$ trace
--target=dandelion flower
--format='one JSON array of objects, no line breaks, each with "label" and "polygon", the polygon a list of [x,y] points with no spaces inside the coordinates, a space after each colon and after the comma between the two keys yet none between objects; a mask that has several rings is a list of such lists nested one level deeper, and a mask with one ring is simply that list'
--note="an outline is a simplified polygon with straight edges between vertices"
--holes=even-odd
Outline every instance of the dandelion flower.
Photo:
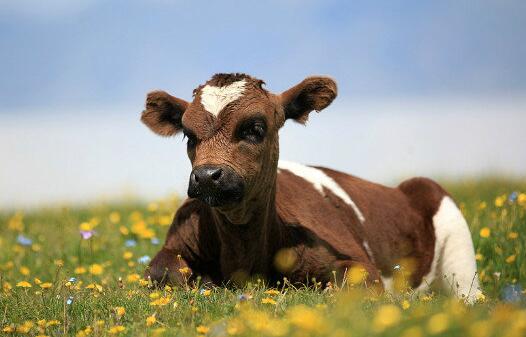
[{"label": "dandelion flower", "polygon": [[449,326],[449,317],[444,313],[439,313],[434,315],[429,319],[429,320],[427,324],[427,330],[432,334],[440,334],[447,330]]},{"label": "dandelion flower", "polygon": [[377,331],[382,331],[386,328],[396,325],[400,321],[402,316],[400,310],[397,306],[390,304],[386,304],[388,305],[383,305],[379,307],[373,321],[373,325]]},{"label": "dandelion flower", "polygon": [[115,310],[116,315],[119,317],[121,317],[125,315],[125,311],[126,312],[124,307],[116,307]]},{"label": "dandelion flower", "polygon": [[269,289],[267,290],[263,293],[270,295],[277,295],[281,293],[277,290],[273,289]]},{"label": "dandelion flower", "polygon": [[86,268],[81,266],[77,267],[76,267],[74,271],[75,274],[83,274],[87,272]]},{"label": "dandelion flower", "polygon": [[179,272],[184,275],[188,274],[192,273],[191,272],[190,268],[186,267],[181,267],[183,268],[179,268]]},{"label": "dandelion flower", "polygon": [[516,258],[516,257],[515,253],[514,255],[511,255],[507,257],[505,261],[506,261],[506,263],[510,264],[514,262],[515,262]]},{"label": "dandelion flower", "polygon": [[32,286],[29,282],[25,281],[21,281],[16,284],[17,287],[28,288],[32,287]]},{"label": "dandelion flower", "polygon": [[402,303],[402,308],[405,310],[409,309],[411,305],[409,301],[407,300],[403,300]]},{"label": "dandelion flower", "polygon": [[146,318],[146,325],[149,327],[156,323],[156,319],[155,315],[151,315]]},{"label": "dandelion flower", "polygon": [[491,230],[487,227],[485,227],[481,229],[479,233],[480,237],[484,238],[488,238],[490,236],[491,232]]},{"label": "dandelion flower", "polygon": [[267,304],[276,305],[277,303],[274,299],[267,297],[268,298],[263,298],[261,301],[262,304]]},{"label": "dandelion flower", "polygon": [[150,303],[151,306],[162,306],[166,305],[170,302],[170,298],[168,297],[161,297],[151,302]]},{"label": "dandelion flower", "polygon": [[201,325],[197,327],[196,328],[197,333],[204,334],[208,333],[210,329],[211,328]]},{"label": "dandelion flower", "polygon": [[22,275],[27,276],[30,274],[30,269],[25,266],[21,266],[19,270]]},{"label": "dandelion flower", "polygon": [[123,259],[128,260],[132,258],[133,256],[133,252],[129,251],[125,251],[123,254]]},{"label": "dandelion flower", "polygon": [[52,283],[48,282],[44,282],[46,283],[41,283],[40,286],[42,289],[48,289],[52,287]]},{"label": "dandelion flower", "polygon": [[111,327],[108,331],[108,333],[113,334],[118,334],[125,331],[126,329],[125,327],[120,325],[118,325]]},{"label": "dandelion flower", "polygon": [[517,232],[511,232],[508,234],[508,238],[512,240],[517,239],[519,235]]},{"label": "dandelion flower", "polygon": [[90,274],[95,275],[101,275],[103,273],[104,269],[102,265],[98,264],[93,264],[89,266],[89,270]]},{"label": "dandelion flower", "polygon": [[140,280],[141,278],[141,276],[139,274],[135,273],[133,274],[131,274],[127,275],[126,280],[129,283],[134,283]]}]

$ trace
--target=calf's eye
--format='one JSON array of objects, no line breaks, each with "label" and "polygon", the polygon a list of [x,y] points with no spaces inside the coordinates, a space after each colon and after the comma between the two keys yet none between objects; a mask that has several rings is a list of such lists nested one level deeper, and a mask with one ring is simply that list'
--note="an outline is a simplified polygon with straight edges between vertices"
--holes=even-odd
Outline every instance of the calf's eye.
[{"label": "calf's eye", "polygon": [[241,125],[239,126],[236,134],[238,139],[252,143],[258,143],[262,142],[265,136],[266,132],[266,125],[264,121],[260,119],[255,119],[253,120],[249,120],[241,123]]}]

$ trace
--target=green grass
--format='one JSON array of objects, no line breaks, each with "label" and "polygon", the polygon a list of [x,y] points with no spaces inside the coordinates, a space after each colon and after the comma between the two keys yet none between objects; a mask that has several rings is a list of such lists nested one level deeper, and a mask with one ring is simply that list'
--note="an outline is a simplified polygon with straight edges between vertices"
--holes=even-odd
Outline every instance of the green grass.
[{"label": "green grass", "polygon": [[[198,286],[193,288],[152,290],[138,280],[144,269],[141,257],[154,255],[161,245],[152,243],[152,238],[163,240],[179,200],[174,198],[147,204],[103,204],[82,208],[59,207],[25,212],[3,211],[0,217],[0,335],[103,336],[114,334],[124,336],[190,336],[200,334],[212,336],[246,335],[251,336],[402,336],[406,337],[435,336],[524,336],[526,332],[526,312],[524,300],[512,304],[502,300],[502,293],[513,285],[526,288],[526,199],[526,195],[520,196],[520,200],[508,201],[512,192],[526,192],[526,181],[490,179],[484,179],[458,183],[444,183],[459,203],[470,224],[478,258],[478,268],[486,299],[469,307],[440,294],[414,296],[407,290],[395,295],[376,296],[369,290],[356,287],[349,287],[324,290],[309,288],[299,289],[283,284],[275,291],[268,291],[262,281],[255,281],[242,289],[213,288],[206,291]],[[79,228],[96,230],[96,236],[82,241]],[[134,240],[135,246],[126,247],[127,240]],[[76,282],[67,282],[72,277],[76,277]]]}]

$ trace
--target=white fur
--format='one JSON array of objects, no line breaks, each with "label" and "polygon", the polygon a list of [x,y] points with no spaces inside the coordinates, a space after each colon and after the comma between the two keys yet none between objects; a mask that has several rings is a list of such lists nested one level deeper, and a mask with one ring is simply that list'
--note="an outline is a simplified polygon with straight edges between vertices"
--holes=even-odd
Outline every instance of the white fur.
[{"label": "white fur", "polygon": [[219,87],[207,85],[202,88],[201,93],[201,103],[205,109],[209,112],[215,117],[219,116],[218,115],[225,106],[241,97],[244,92],[246,80],[242,79],[244,80],[237,81],[225,86]]},{"label": "white fur", "polygon": [[444,197],[437,212],[433,218],[433,223],[436,237],[434,255],[430,272],[424,278],[421,285],[415,290],[420,291],[425,290],[434,280],[445,292],[450,292],[459,297],[465,297],[467,302],[474,302],[479,294],[481,294],[478,278],[476,274],[476,264],[474,248],[470,232],[466,221],[458,208],[450,197]]},{"label": "white fur", "polygon": [[367,241],[364,240],[363,242],[363,246],[369,258],[374,265],[375,262],[374,257],[371,250],[369,245]]},{"label": "white fur", "polygon": [[358,219],[363,223],[365,219],[363,215],[357,206],[345,191],[330,177],[321,170],[311,167],[296,163],[285,161],[279,161],[278,166],[281,169],[287,170],[311,183],[323,196],[324,194],[323,187],[329,190],[341,199],[347,204],[351,206]]},{"label": "white fur", "polygon": [[389,293],[394,293],[393,277],[387,277],[381,276],[381,278],[384,288],[385,291]]}]

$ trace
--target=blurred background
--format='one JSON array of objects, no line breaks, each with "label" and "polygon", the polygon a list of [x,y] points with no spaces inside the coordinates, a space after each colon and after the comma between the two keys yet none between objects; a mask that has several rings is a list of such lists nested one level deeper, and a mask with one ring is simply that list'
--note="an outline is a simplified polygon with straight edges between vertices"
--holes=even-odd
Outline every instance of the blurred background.
[{"label": "blurred background", "polygon": [[409,176],[423,175],[438,179],[464,179],[484,175],[526,177],[526,2],[522,1],[322,1],[219,1],[215,2],[152,0],[103,1],[95,0],[0,0],[0,207],[31,207],[63,202],[75,203],[133,195],[149,199],[175,192],[185,194],[190,167],[182,137],[166,139],[157,137],[138,121],[147,91],[162,89],[190,101],[192,90],[216,72],[245,72],[266,81],[268,90],[279,93],[313,73],[333,76],[339,84],[339,97],[328,109],[312,115],[306,127],[289,122],[281,131],[281,158],[340,169],[362,177],[392,185]]}]

